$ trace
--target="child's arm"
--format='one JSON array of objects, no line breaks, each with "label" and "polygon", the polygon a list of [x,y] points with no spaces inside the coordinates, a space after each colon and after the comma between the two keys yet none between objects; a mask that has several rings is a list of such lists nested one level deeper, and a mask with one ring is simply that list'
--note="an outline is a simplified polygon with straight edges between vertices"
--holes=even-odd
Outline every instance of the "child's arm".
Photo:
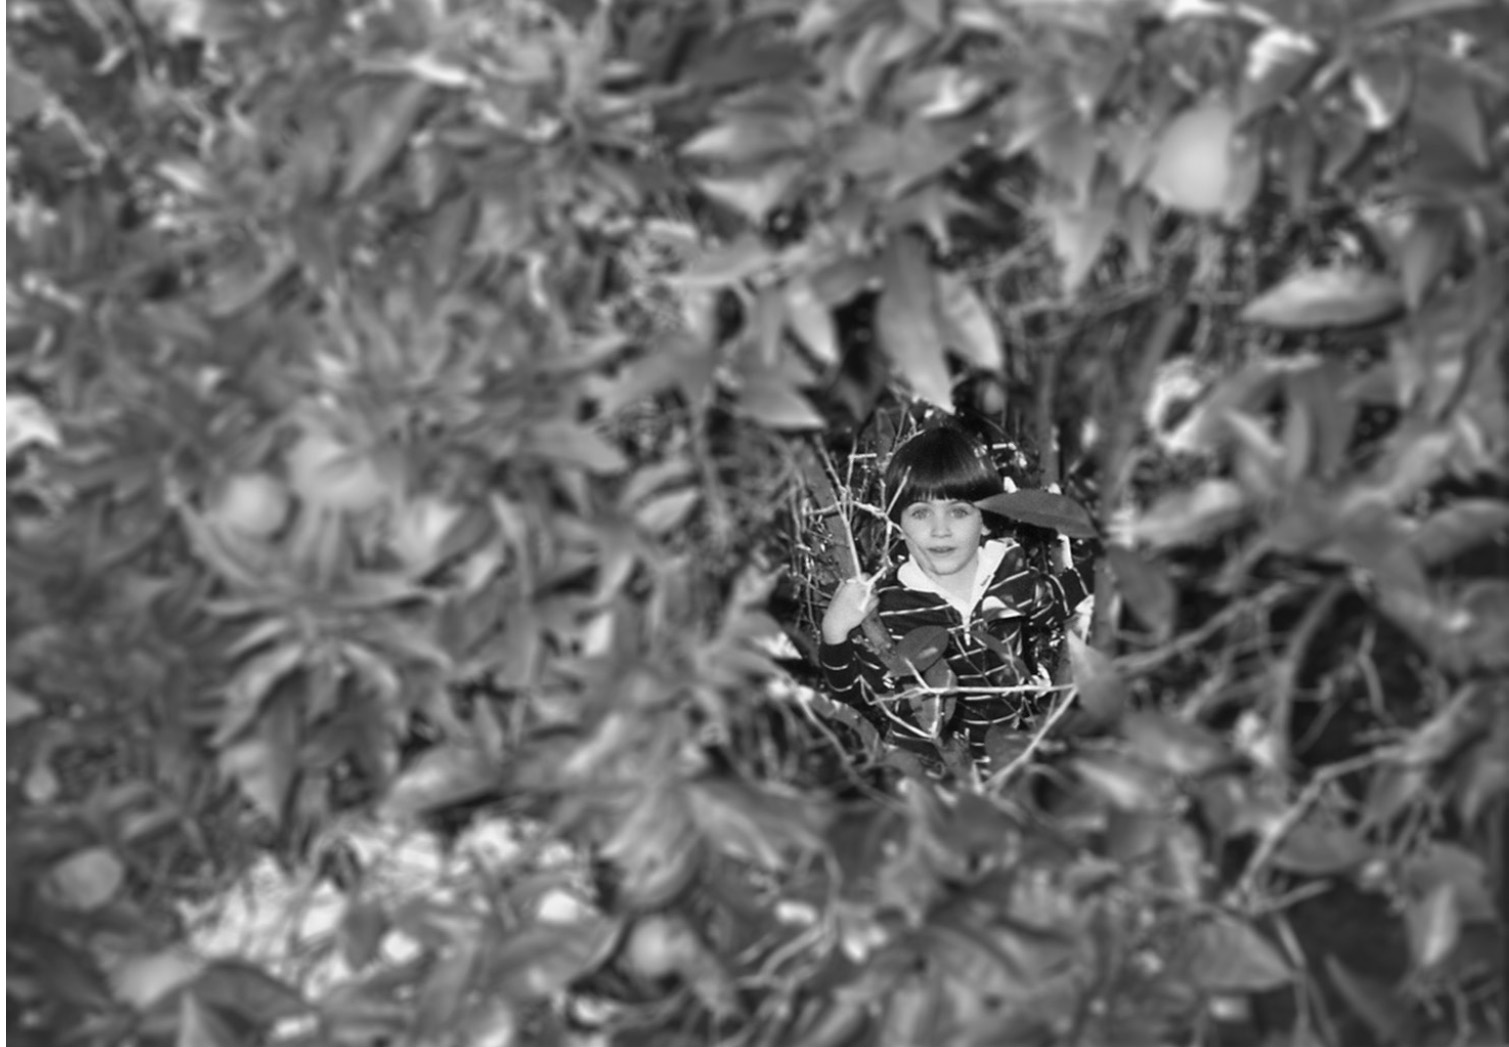
[{"label": "child's arm", "polygon": [[[824,616],[821,629],[820,662],[827,685],[834,696],[863,712],[869,719],[873,708],[865,695],[883,690],[885,668],[872,651],[853,641],[852,634],[878,606],[871,579],[856,578],[841,582]],[[885,718],[877,713],[882,722]]]}]

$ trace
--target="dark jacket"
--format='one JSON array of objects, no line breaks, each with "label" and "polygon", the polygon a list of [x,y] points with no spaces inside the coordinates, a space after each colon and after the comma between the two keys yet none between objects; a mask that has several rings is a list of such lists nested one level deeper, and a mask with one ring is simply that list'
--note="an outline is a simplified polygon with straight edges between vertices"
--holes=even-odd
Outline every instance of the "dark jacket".
[{"label": "dark jacket", "polygon": [[[1056,576],[1046,575],[1028,566],[1021,545],[1010,539],[984,542],[980,554],[987,578],[967,614],[939,592],[916,565],[907,560],[876,583],[879,618],[895,643],[920,626],[937,625],[947,628],[951,639],[944,655],[960,687],[1003,687],[1032,682],[1022,656],[1024,634],[1050,629],[1065,622],[1088,593],[1082,577],[1072,568]],[[881,731],[889,727],[897,743],[925,742],[927,736],[906,702],[885,703],[888,717],[874,700],[906,684],[891,678],[876,655],[851,634],[843,643],[820,645],[820,660],[826,681],[833,696],[861,710]],[[992,725],[1026,728],[1045,705],[1041,695],[1025,693],[1002,695],[958,695],[955,710],[943,732],[966,731],[974,758],[985,760],[985,736]]]}]

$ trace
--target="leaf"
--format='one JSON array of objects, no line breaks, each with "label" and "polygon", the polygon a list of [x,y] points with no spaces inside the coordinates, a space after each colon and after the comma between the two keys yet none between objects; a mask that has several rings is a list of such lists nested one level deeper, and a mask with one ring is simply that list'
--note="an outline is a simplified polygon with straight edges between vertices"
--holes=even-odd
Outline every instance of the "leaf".
[{"label": "leaf", "polygon": [[1063,295],[1075,296],[1088,279],[1103,251],[1115,226],[1120,204],[1120,192],[1115,177],[1103,169],[1090,200],[1082,205],[1064,197],[1051,197],[1041,202],[1038,209],[1047,225],[1054,253],[1061,266]]},{"label": "leaf", "polygon": [[288,793],[297,770],[298,750],[298,727],[296,711],[287,700],[273,703],[263,714],[253,734],[224,748],[219,755],[218,764],[223,773],[237,782],[242,792],[260,812],[277,824],[281,824]]},{"label": "leaf", "polygon": [[1116,578],[1118,589],[1137,618],[1149,631],[1156,643],[1166,642],[1173,634],[1178,606],[1178,592],[1166,569],[1161,564],[1143,557],[1124,545],[1114,544],[1107,547],[1106,556]]},{"label": "leaf", "polygon": [[1353,61],[1350,82],[1353,96],[1366,114],[1367,129],[1375,134],[1395,126],[1409,102],[1413,81],[1411,65],[1399,54],[1391,51],[1375,50],[1360,55]]},{"label": "leaf", "polygon": [[1285,28],[1272,27],[1255,36],[1249,44],[1246,65],[1237,98],[1236,111],[1238,121],[1245,121],[1284,102],[1303,86],[1320,63],[1319,49],[1312,39]]},{"label": "leaf", "polygon": [[112,991],[116,998],[140,1011],[146,1011],[171,994],[196,980],[208,966],[207,961],[182,947],[171,947],[154,953],[126,957],[110,967],[107,972]]},{"label": "leaf", "polygon": [[1431,288],[1450,263],[1458,244],[1460,228],[1456,215],[1436,209],[1428,209],[1415,214],[1398,253],[1398,263],[1405,300],[1411,310],[1419,310]]},{"label": "leaf", "polygon": [[1003,369],[1005,358],[1004,351],[993,322],[983,303],[966,282],[956,275],[939,272],[937,276],[937,301],[947,344],[974,366],[997,374]]},{"label": "leaf", "polygon": [[[1411,103],[1411,127],[1422,149],[1446,149],[1455,153],[1477,171],[1488,171],[1492,162],[1488,132],[1473,83],[1466,74],[1449,61],[1422,61]],[[1431,158],[1438,163],[1447,158],[1436,156]]]},{"label": "leaf", "polygon": [[193,994],[219,1012],[236,1016],[255,1027],[264,1028],[310,1013],[310,1004],[296,989],[257,966],[240,960],[221,960],[210,965],[195,982]]},{"label": "leaf", "polygon": [[46,877],[47,885],[59,904],[70,909],[86,912],[101,908],[112,900],[124,884],[126,872],[125,866],[110,849],[103,847],[92,847],[74,853],[51,868]]},{"label": "leaf", "polygon": [[242,1042],[236,1035],[225,1018],[203,1002],[191,991],[182,996],[179,1011],[179,1024],[176,1047],[241,1047]]},{"label": "leaf", "polygon": [[1163,780],[1150,769],[1113,755],[1073,758],[1071,765],[1077,775],[1118,809],[1133,813],[1160,813],[1166,810],[1169,798]]},{"label": "leaf", "polygon": [[1125,707],[1127,692],[1126,684],[1107,656],[1089,645],[1071,630],[1065,634],[1073,677],[1081,705],[1090,718],[1098,722],[1107,722],[1119,716]]},{"label": "leaf", "polygon": [[635,517],[640,526],[655,535],[666,535],[682,526],[695,508],[701,497],[701,492],[695,488],[685,488],[658,495],[648,500],[635,511]]},{"label": "leaf", "polygon": [[1294,973],[1275,947],[1252,927],[1231,917],[1221,915],[1197,924],[1190,934],[1189,975],[1194,984],[1210,992],[1262,992],[1287,984],[1293,980]]},{"label": "leaf", "polygon": [[773,429],[784,430],[820,429],[826,424],[823,417],[803,394],[777,373],[762,373],[748,378],[739,391],[737,404],[738,412]]},{"label": "leaf", "polygon": [[358,125],[351,129],[351,153],[345,165],[339,195],[349,200],[394,160],[412,138],[414,126],[425,104],[435,90],[433,84],[420,80],[407,80],[375,101]]},{"label": "leaf", "polygon": [[256,719],[273,687],[302,664],[307,652],[301,640],[278,646],[253,657],[237,671],[229,686],[226,707],[222,714],[211,744],[217,747],[224,745],[239,735]]},{"label": "leaf", "polygon": [[1335,875],[1357,868],[1372,857],[1372,850],[1360,836],[1326,816],[1313,814],[1289,829],[1274,854],[1271,862],[1277,868],[1313,876]]},{"label": "leaf", "polygon": [[43,707],[40,701],[27,692],[7,681],[7,727],[28,721],[42,714]]},{"label": "leaf", "polygon": [[1067,496],[1037,489],[1026,489],[992,495],[974,503],[982,512],[990,512],[1032,526],[1053,529],[1068,537],[1082,539],[1095,537],[1098,532],[1088,510],[1078,502]]},{"label": "leaf", "polygon": [[551,419],[535,426],[528,436],[534,453],[542,458],[581,468],[591,473],[609,475],[621,472],[629,465],[623,453],[596,432],[566,419]]},{"label": "leaf", "polygon": [[772,162],[749,174],[714,177],[707,176],[697,177],[695,181],[708,196],[742,214],[753,223],[762,224],[795,183],[805,168],[805,161],[792,159]]},{"label": "leaf", "polygon": [[796,279],[786,285],[784,295],[786,324],[799,340],[811,351],[823,367],[836,366],[840,359],[840,348],[836,326],[829,308],[817,295],[811,281]]},{"label": "leaf", "polygon": [[950,376],[936,319],[935,284],[925,245],[916,234],[900,233],[891,236],[881,266],[883,284],[876,315],[876,330],[881,347],[919,398],[926,400],[950,414],[954,411]]},{"label": "leaf", "polygon": [[1369,978],[1356,974],[1334,956],[1327,954],[1324,959],[1326,969],[1337,989],[1352,1011],[1370,1027],[1382,1043],[1399,1043],[1411,1025],[1409,1013],[1405,1006],[1397,1001],[1396,995],[1389,987]]},{"label": "leaf", "polygon": [[950,631],[944,626],[933,625],[919,627],[910,631],[899,641],[894,650],[894,655],[920,673],[924,672],[942,657],[950,641]]},{"label": "leaf", "polygon": [[499,789],[504,779],[504,770],[481,748],[457,742],[426,750],[399,776],[380,805],[383,818],[403,820],[436,812],[465,803]]},{"label": "leaf", "polygon": [[1243,321],[1288,330],[1305,330],[1329,327],[1359,326],[1380,321],[1398,312],[1405,301],[1400,283],[1389,276],[1351,267],[1341,267],[1300,270],[1248,304],[1239,315]]},{"label": "leaf", "polygon": [[19,67],[14,55],[7,49],[5,98],[7,123],[11,124],[27,120],[41,110],[48,96],[45,85],[29,71]]},{"label": "leaf", "polygon": [[687,784],[686,797],[691,818],[698,830],[717,847],[733,857],[753,861],[766,869],[778,870],[786,867],[785,853],[793,850],[808,854],[820,852],[825,846],[823,833],[831,819],[828,809],[795,795],[783,795],[732,779],[702,778]]},{"label": "leaf", "polygon": [[1386,7],[1361,19],[1361,27],[1370,30],[1379,30],[1405,22],[1447,14],[1475,11],[1492,7],[1495,0],[1393,0]]},{"label": "leaf", "polygon": [[1232,756],[1218,737],[1191,723],[1155,712],[1134,712],[1125,719],[1122,729],[1134,754],[1143,762],[1181,776],[1200,776],[1227,765]]},{"label": "leaf", "polygon": [[804,122],[772,116],[753,116],[740,114],[741,118],[702,131],[681,147],[680,154],[688,159],[715,161],[732,164],[745,164],[780,153],[806,149],[811,130]]},{"label": "leaf", "polygon": [[1445,563],[1483,544],[1503,538],[1509,527],[1509,503],[1486,498],[1472,498],[1454,502],[1429,516],[1408,539],[1410,547],[1425,566],[1430,567]]},{"label": "leaf", "polygon": [[355,972],[361,972],[377,958],[382,941],[389,928],[389,916],[384,906],[378,901],[356,897],[349,901],[342,916],[338,931],[338,943],[342,959]]}]

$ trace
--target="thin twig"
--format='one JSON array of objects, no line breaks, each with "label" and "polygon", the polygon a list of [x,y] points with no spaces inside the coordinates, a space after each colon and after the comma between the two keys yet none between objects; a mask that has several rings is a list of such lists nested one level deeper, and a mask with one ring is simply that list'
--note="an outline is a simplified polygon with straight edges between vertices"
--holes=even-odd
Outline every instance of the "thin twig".
[{"label": "thin twig", "polygon": [[1055,707],[1043,724],[1034,734],[1023,751],[1004,767],[990,776],[983,785],[987,791],[994,790],[1000,787],[1022,767],[1028,763],[1045,741],[1053,729],[1073,706],[1074,694],[1065,694]]},{"label": "thin twig", "polygon": [[1319,769],[1291,806],[1263,837],[1256,848],[1236,886],[1236,894],[1244,896],[1251,894],[1254,881],[1290,832],[1296,828],[1330,785],[1346,775],[1380,762],[1391,754],[1383,750],[1374,750]]}]

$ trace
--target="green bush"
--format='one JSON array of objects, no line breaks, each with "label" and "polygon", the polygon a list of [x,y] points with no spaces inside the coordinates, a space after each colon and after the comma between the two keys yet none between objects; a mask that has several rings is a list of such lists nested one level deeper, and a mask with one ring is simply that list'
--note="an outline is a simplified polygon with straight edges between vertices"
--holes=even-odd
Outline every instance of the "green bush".
[{"label": "green bush", "polygon": [[[824,0],[154,2],[9,5],[8,36],[8,1029],[19,1043],[336,1044],[1231,1044],[1488,1043],[1502,1027],[1502,850],[1509,768],[1505,312],[1509,225],[1509,16],[1492,2]],[[1096,720],[985,782],[942,784],[895,770],[774,646],[809,629],[855,533],[870,567],[884,554],[864,507],[877,456],[925,412],[962,412],[992,432],[1022,483],[1060,485],[1092,512],[1098,597],[1091,642],[1070,648],[1071,694]],[[341,958],[338,979],[194,943],[183,914],[272,859],[303,895],[336,892],[336,925],[310,949]],[[485,861],[459,842],[473,822],[502,818],[531,841]],[[444,852],[396,891],[380,872],[406,837]]]}]

